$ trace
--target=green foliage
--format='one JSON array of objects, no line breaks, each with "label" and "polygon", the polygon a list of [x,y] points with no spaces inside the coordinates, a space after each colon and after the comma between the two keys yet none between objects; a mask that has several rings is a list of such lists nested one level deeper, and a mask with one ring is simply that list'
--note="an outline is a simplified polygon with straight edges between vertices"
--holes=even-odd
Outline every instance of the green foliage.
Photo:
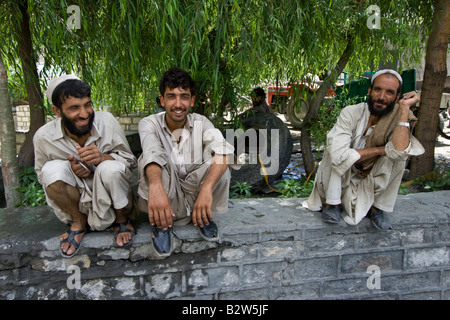
[{"label": "green foliage", "polygon": [[411,192],[407,186],[401,185],[400,186],[398,192],[398,194],[402,195],[406,195],[411,193]]},{"label": "green foliage", "polygon": [[[307,74],[320,74],[334,67],[349,39],[354,39],[356,50],[347,66],[347,70],[355,74],[376,68],[387,59],[401,57],[407,63],[417,60],[425,38],[429,33],[433,1],[377,1],[381,15],[381,30],[371,30],[365,26],[369,15],[365,11],[370,4],[352,0],[304,0],[296,1],[274,0],[216,0],[194,1],[160,0],[96,0],[58,1],[37,0],[28,2],[31,30],[34,43],[34,55],[46,58],[40,74],[43,79],[42,91],[46,91],[46,85],[51,78],[62,73],[74,72],[92,86],[92,96],[96,105],[111,105],[115,114],[134,112],[154,113],[155,99],[158,95],[158,80],[164,71],[173,66],[179,66],[189,71],[199,85],[198,108],[204,115],[218,114],[219,119],[227,103],[232,112],[238,107],[236,93],[247,94],[253,86],[271,84],[278,77],[282,83],[303,81]],[[0,33],[3,39],[0,49],[4,54],[7,66],[22,75],[17,58],[17,28],[20,18],[17,1],[5,0],[0,3]],[[73,14],[66,9],[73,4],[80,8],[81,29],[68,30],[66,22]],[[16,84],[24,85],[23,78]],[[18,94],[24,90],[14,89]]]},{"label": "green foliage", "polygon": [[235,199],[241,199],[250,198],[252,194],[250,190],[252,186],[248,184],[248,183],[244,181],[245,182],[237,182],[232,186],[230,188],[230,198]]},{"label": "green foliage", "polygon": [[[331,103],[322,103],[318,116],[320,120],[315,122],[311,123],[310,128],[311,136],[313,136],[315,140],[315,146],[319,148],[326,145],[327,135],[332,128],[336,122],[339,115],[342,109],[346,106],[354,104],[358,97],[348,98],[341,98],[341,95],[332,99]],[[343,92],[342,97],[347,93]]]},{"label": "green foliage", "polygon": [[28,167],[30,168],[25,168],[23,172],[19,176],[20,182],[20,186],[17,190],[21,193],[21,202],[17,206],[33,207],[46,205],[45,193],[42,187],[38,181],[36,174],[33,167]]},{"label": "green foliage", "polygon": [[402,184],[399,189],[399,194],[405,194],[417,192],[430,192],[442,190],[450,190],[450,170],[445,171],[438,169],[424,176],[415,179],[409,182]]},{"label": "green foliage", "polygon": [[299,198],[308,197],[311,193],[314,185],[314,181],[308,180],[305,176],[300,179],[286,179],[275,186],[280,192],[280,198],[293,198],[297,197]]},{"label": "green foliage", "polygon": [[450,190],[450,170],[449,170],[445,172],[436,172],[436,174],[433,178],[429,179],[425,179],[422,184],[422,187],[424,191],[433,191],[446,190]]}]

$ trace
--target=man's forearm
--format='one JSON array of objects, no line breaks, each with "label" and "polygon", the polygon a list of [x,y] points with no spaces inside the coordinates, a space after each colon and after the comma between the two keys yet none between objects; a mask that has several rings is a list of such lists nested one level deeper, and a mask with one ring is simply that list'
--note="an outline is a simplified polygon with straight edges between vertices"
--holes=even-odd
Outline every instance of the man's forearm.
[{"label": "man's forearm", "polygon": [[205,188],[209,190],[211,190],[227,169],[228,165],[226,161],[226,156],[224,155],[215,155],[214,159],[208,174],[203,183],[201,189]]},{"label": "man's forearm", "polygon": [[381,146],[379,147],[375,147],[363,149],[356,149],[356,150],[360,155],[361,156],[359,160],[356,161],[356,163],[359,163],[364,161],[378,156],[382,156],[386,155],[385,150],[385,146]]},{"label": "man's forearm", "polygon": [[[393,132],[392,139],[392,143],[395,149],[399,151],[404,151],[408,146],[410,142],[409,137],[409,127],[408,127],[401,125],[396,125]],[[400,106],[399,110],[399,114],[397,119],[397,123],[409,123],[408,118],[409,111],[409,107],[404,107]]]},{"label": "man's forearm", "polygon": [[149,183],[149,185],[154,184],[162,184],[162,169],[158,164],[154,163],[149,163],[151,164],[146,165],[144,171],[145,169],[145,174]]}]

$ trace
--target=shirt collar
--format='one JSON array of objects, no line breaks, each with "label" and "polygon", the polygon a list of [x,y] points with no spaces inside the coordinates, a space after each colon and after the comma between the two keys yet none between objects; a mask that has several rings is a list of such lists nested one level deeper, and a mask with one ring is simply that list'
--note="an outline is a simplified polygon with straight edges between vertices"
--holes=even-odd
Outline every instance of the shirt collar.
[{"label": "shirt collar", "polygon": [[[192,119],[193,115],[190,113],[187,114],[186,122],[183,128],[183,129],[187,129],[190,131],[191,131],[193,127],[193,123]],[[170,133],[170,130],[167,125],[166,118],[166,113],[164,112],[161,113],[162,119],[161,124],[164,129],[165,130]]]}]

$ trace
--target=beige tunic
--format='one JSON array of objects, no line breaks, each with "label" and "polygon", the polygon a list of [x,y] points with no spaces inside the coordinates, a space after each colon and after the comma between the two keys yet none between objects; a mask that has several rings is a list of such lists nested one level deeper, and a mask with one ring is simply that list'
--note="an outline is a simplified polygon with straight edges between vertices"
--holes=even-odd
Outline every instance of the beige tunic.
[{"label": "beige tunic", "polygon": [[[190,220],[190,215],[201,185],[209,170],[213,154],[226,155],[233,162],[234,148],[224,138],[221,132],[204,116],[194,113],[188,114],[186,123],[183,129],[176,130],[172,133],[168,128],[165,119],[165,112],[156,114],[151,115],[141,120],[139,124],[139,133],[143,152],[138,161],[139,181],[138,193],[140,211],[148,212],[147,204],[149,188],[147,178],[145,174],[145,167],[151,163],[155,163],[163,168],[162,180],[175,214],[175,225],[187,224]],[[229,168],[216,184],[213,190],[213,204],[212,211],[219,213],[227,212],[228,207],[229,185],[231,176]]]},{"label": "beige tunic", "polygon": [[407,160],[409,156],[416,156],[424,153],[424,148],[416,138],[410,135],[410,145],[403,151],[395,150],[390,137],[385,147],[386,155],[378,159],[368,176],[364,178],[360,177],[354,165],[361,155],[355,150],[365,148],[365,142],[373,127],[364,135],[364,131],[371,115],[366,102],[355,105],[349,106],[343,109],[335,125],[327,136],[327,145],[315,179],[314,189],[309,198],[302,205],[314,211],[319,211],[324,203],[335,205],[342,203],[344,209],[343,218],[348,224],[356,225],[364,218],[372,205],[386,212],[392,212],[394,207],[397,195]]},{"label": "beige tunic", "polygon": [[[93,166],[96,171],[87,178],[79,178],[72,172],[70,163],[67,159],[67,154],[76,154],[76,147],[78,143],[65,134],[60,117],[41,127],[36,133],[33,139],[35,151],[35,169],[39,181],[45,188],[56,181],[62,181],[77,188],[80,192],[79,211],[88,215],[88,222],[93,230],[102,230],[112,224],[115,219],[114,209],[121,209],[132,204],[132,170],[136,168],[137,162],[135,157],[131,151],[124,133],[119,123],[113,115],[107,112],[96,111],[91,135],[84,146],[96,145],[100,152],[108,154],[115,159],[102,162],[97,167]],[[65,223],[71,223],[70,215],[62,211],[52,200],[47,197],[47,202],[54,210],[58,218]]]}]

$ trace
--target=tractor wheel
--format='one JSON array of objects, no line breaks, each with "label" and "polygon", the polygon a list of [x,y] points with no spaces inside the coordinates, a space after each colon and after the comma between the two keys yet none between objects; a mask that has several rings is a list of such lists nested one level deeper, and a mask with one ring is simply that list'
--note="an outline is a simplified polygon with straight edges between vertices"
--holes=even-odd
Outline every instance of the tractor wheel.
[{"label": "tractor wheel", "polygon": [[295,98],[292,95],[288,101],[287,106],[286,118],[288,122],[289,121],[293,127],[297,129],[301,129],[303,125],[303,120],[308,112],[309,106],[308,102],[304,99],[299,97]]},{"label": "tractor wheel", "polygon": [[447,134],[446,134],[444,130],[445,126],[445,120],[446,120],[444,116],[446,112],[446,111],[439,113],[439,120],[437,130],[438,130],[438,134],[442,136],[442,137],[446,139],[450,139],[450,136]]},{"label": "tractor wheel", "polygon": [[[235,139],[235,153],[238,158],[243,159],[247,159],[239,170],[232,170],[231,175],[231,185],[237,182],[246,182],[252,186],[252,191],[261,191],[265,192],[270,190],[262,173],[260,161],[255,156],[257,151],[267,171],[268,182],[272,187],[272,183],[282,176],[284,170],[289,164],[293,146],[292,138],[289,130],[285,123],[275,115],[263,113],[258,113],[245,117],[240,120],[241,126],[246,133],[250,129],[255,129],[257,140],[257,145],[250,146],[249,139],[245,138],[245,150],[240,150],[243,146],[239,146],[238,139]],[[270,160],[272,154],[276,155],[276,149],[273,148],[278,148],[278,164]],[[272,143],[272,135],[277,133],[272,130],[278,130],[278,139]],[[266,129],[266,131],[259,131],[262,129]],[[262,149],[263,153],[259,153]]]}]

